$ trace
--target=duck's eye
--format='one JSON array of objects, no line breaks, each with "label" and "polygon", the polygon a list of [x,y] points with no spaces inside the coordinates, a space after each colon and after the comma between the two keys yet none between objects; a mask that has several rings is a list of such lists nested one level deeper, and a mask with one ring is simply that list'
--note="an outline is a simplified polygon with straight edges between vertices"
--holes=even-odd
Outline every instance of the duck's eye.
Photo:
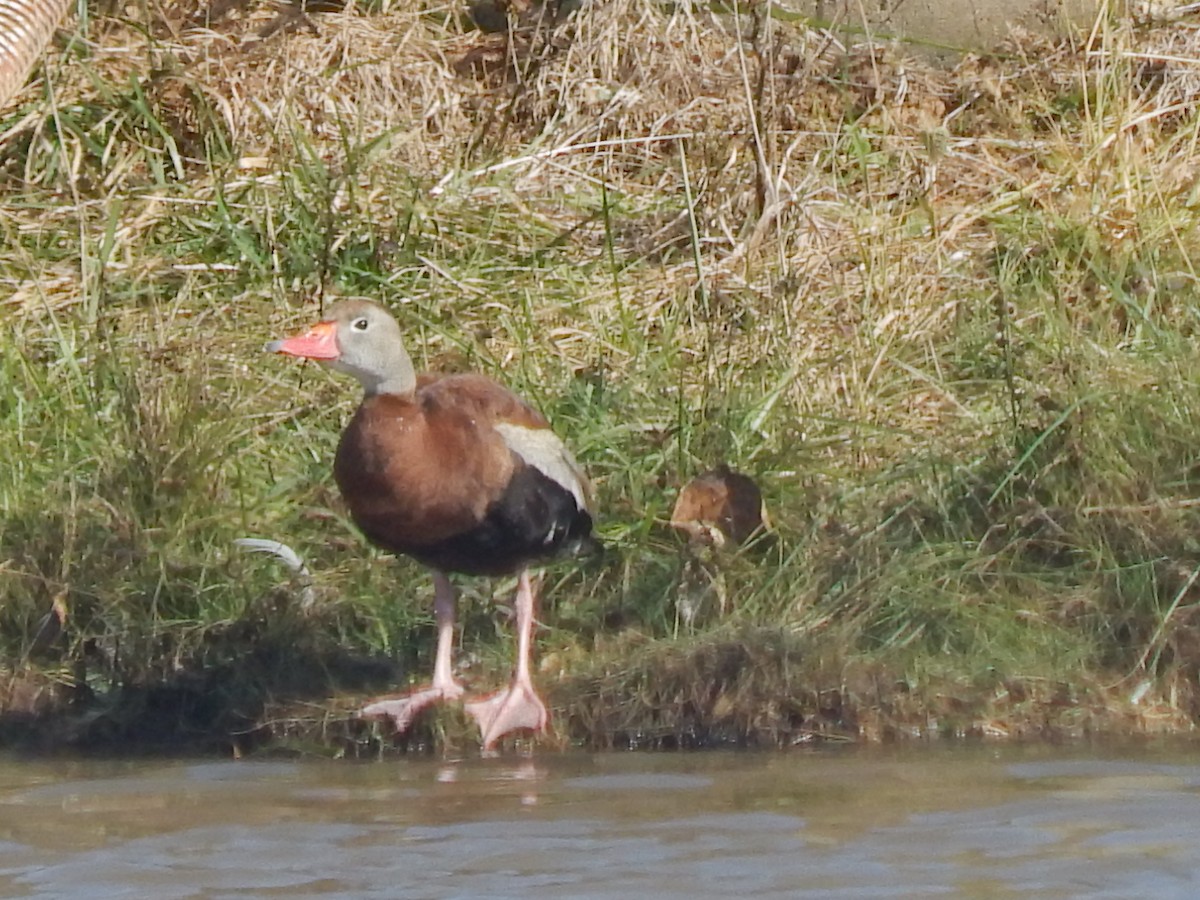
[{"label": "duck's eye", "polygon": [[352,321],[352,328],[357,331],[367,331],[369,324],[367,317],[361,317]]}]

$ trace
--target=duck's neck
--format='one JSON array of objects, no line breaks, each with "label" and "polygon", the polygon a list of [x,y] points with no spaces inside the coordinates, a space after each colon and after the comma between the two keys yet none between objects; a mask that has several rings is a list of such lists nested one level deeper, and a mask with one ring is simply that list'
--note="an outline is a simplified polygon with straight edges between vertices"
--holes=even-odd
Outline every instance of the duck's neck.
[{"label": "duck's neck", "polygon": [[379,360],[369,368],[362,368],[346,366],[345,371],[355,376],[362,386],[366,397],[382,395],[413,396],[416,388],[416,373],[411,359],[402,344],[389,349],[386,359]]},{"label": "duck's neck", "polygon": [[401,370],[390,372],[380,378],[361,381],[367,397],[381,395],[395,395],[405,397],[412,397],[416,388],[416,377],[415,370],[409,358],[405,355],[405,364]]}]

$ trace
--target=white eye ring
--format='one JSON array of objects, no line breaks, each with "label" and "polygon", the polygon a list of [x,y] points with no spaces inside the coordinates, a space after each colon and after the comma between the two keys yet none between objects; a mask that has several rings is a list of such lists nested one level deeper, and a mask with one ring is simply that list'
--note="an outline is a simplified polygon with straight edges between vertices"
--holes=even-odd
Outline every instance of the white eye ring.
[{"label": "white eye ring", "polygon": [[352,328],[358,331],[366,331],[369,326],[369,320],[365,317],[361,317],[351,321]]}]

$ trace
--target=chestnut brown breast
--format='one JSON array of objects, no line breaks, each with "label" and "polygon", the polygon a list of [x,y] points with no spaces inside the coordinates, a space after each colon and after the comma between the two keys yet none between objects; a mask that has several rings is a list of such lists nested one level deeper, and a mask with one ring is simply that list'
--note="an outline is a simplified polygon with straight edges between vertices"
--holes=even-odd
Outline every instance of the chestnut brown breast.
[{"label": "chestnut brown breast", "polygon": [[591,532],[591,516],[579,506],[569,488],[550,479],[513,452],[496,426],[502,423],[530,429],[546,429],[546,420],[511,392],[479,375],[456,375],[438,379],[423,378],[414,396],[378,395],[366,398],[343,434],[335,460],[334,477],[356,523],[373,543],[391,551],[404,553],[436,568],[473,574],[499,574],[514,571],[533,560],[552,555]]}]

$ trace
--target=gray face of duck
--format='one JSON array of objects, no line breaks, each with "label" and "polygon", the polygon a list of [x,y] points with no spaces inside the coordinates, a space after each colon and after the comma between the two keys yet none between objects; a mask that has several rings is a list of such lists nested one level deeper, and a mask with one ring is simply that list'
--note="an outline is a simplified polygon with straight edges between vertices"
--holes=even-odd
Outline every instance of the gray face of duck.
[{"label": "gray face of duck", "polygon": [[327,319],[315,325],[302,335],[270,342],[265,346],[267,351],[316,360],[355,377],[369,396],[388,393],[405,395],[413,393],[416,384],[415,371],[410,357],[405,348],[398,323],[385,309],[369,301],[353,300],[336,304],[331,310]]}]

